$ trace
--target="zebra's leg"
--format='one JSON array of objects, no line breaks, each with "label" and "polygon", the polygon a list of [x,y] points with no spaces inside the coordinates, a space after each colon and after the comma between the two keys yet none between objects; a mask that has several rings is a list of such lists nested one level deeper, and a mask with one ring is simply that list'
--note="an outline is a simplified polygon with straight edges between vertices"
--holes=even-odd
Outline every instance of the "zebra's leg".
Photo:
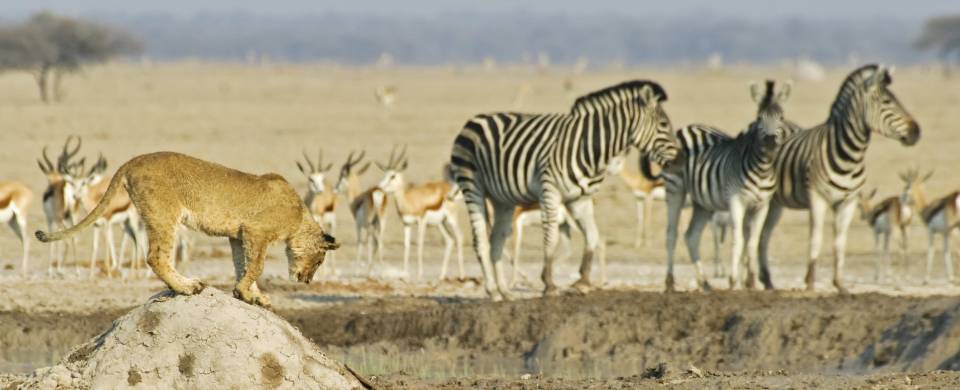
[{"label": "zebra's leg", "polygon": [[484,288],[493,301],[499,301],[504,298],[497,291],[493,267],[490,261],[490,237],[488,233],[488,218],[487,206],[484,194],[476,189],[472,182],[462,182],[461,185],[470,223],[474,238],[474,249],[481,267],[484,279]]},{"label": "zebra's leg", "polygon": [[667,227],[665,236],[667,259],[667,273],[665,283],[665,288],[667,292],[671,292],[675,290],[674,268],[674,257],[678,232],[679,217],[685,202],[685,190],[678,186],[673,185],[668,181],[666,197],[667,209]]},{"label": "zebra's leg", "polygon": [[512,265],[512,275],[510,285],[512,287],[516,285],[520,271],[519,270],[520,265],[519,263],[523,234],[523,222],[522,218],[516,218],[513,223],[514,227],[513,242]]},{"label": "zebra's leg", "polygon": [[494,202],[494,220],[490,237],[490,257],[493,267],[493,276],[497,289],[502,297],[507,300],[511,299],[510,289],[505,279],[505,274],[501,260],[506,239],[512,234],[512,218],[515,207],[513,204],[506,204]]},{"label": "zebra's leg", "polygon": [[834,250],[834,277],[833,284],[840,294],[846,294],[849,292],[843,281],[843,272],[845,261],[847,236],[850,224],[855,214],[857,205],[855,197],[841,204],[834,209],[834,231],[835,235]]},{"label": "zebra's leg", "polygon": [[729,279],[729,286],[731,290],[737,289],[741,287],[742,283],[739,273],[739,267],[743,260],[743,253],[745,248],[744,231],[744,225],[746,221],[746,210],[741,200],[735,196],[730,201],[729,209],[731,217],[731,231],[732,235],[731,260],[731,269]]},{"label": "zebra's leg", "polygon": [[544,295],[556,295],[558,291],[553,279],[553,268],[557,253],[558,244],[559,226],[563,206],[561,202],[561,198],[560,194],[551,183],[546,183],[540,200],[541,208],[541,214],[544,238],[544,264],[541,277],[545,286],[544,291]]},{"label": "zebra's leg", "polygon": [[580,278],[571,287],[584,294],[590,291],[593,287],[590,279],[591,275],[593,259],[599,245],[600,239],[599,229],[596,224],[594,213],[594,200],[590,197],[585,197],[573,202],[568,207],[572,214],[572,218],[578,225],[584,235],[585,243],[580,269]]},{"label": "zebra's leg", "polygon": [[805,278],[806,290],[813,291],[815,287],[815,270],[822,244],[823,226],[827,208],[827,202],[821,198],[818,194],[813,194],[810,198],[809,229],[809,251],[807,269]]},{"label": "zebra's leg", "polygon": [[759,263],[759,244],[762,225],[766,218],[769,211],[769,202],[758,206],[753,212],[750,219],[746,225],[749,232],[747,243],[747,266],[749,279],[747,284],[752,288],[755,283],[752,269],[754,263]]},{"label": "zebra's leg", "polygon": [[772,234],[782,214],[783,206],[772,199],[768,206],[768,210],[761,234],[758,250],[758,256],[760,264],[759,275],[759,280],[763,283],[766,290],[773,290],[774,286],[772,282],[772,276],[769,265],[769,245]]},{"label": "zebra's leg", "polygon": [[722,277],[721,272],[721,256],[720,252],[722,239],[721,234],[722,229],[719,225],[715,220],[711,219],[709,223],[711,230],[713,242],[713,249],[714,271],[714,277]]},{"label": "zebra's leg", "polygon": [[713,212],[695,203],[694,202],[692,216],[685,235],[685,240],[689,256],[696,270],[696,278],[698,285],[701,289],[709,291],[711,288],[703,271],[700,259],[700,241],[703,230],[712,217]]}]

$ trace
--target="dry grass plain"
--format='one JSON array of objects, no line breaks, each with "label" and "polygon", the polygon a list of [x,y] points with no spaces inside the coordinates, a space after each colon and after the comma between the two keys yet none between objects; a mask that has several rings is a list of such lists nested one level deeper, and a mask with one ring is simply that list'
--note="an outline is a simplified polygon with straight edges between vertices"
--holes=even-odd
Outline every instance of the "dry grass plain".
[{"label": "dry grass plain", "polygon": [[[183,62],[167,64],[113,64],[92,68],[64,79],[65,101],[47,106],[38,101],[32,78],[23,73],[0,74],[0,180],[20,180],[36,192],[29,219],[30,231],[45,224],[39,198],[46,183],[35,162],[44,144],[56,149],[70,133],[83,136],[83,154],[93,159],[100,151],[110,160],[112,171],[134,155],[161,150],[177,151],[253,173],[279,172],[302,190],[307,184],[293,163],[302,150],[324,149],[325,158],[339,166],[351,150],[366,150],[369,159],[385,160],[393,144],[409,145],[408,182],[440,179],[440,165],[447,160],[453,139],[466,119],[479,112],[510,110],[537,112],[566,111],[576,96],[629,79],[651,79],[660,82],[670,94],[666,107],[675,127],[700,121],[738,132],[753,116],[755,108],[748,93],[748,82],[765,78],[790,79],[788,68],[732,68],[716,71],[693,69],[637,69],[589,72],[575,76],[560,68],[539,72],[519,67],[492,70],[452,67],[379,69],[318,65],[248,65]],[[902,188],[896,173],[906,166],[937,170],[927,186],[930,197],[960,188],[960,181],[951,173],[959,164],[960,78],[945,79],[937,69],[917,68],[898,69],[892,89],[922,126],[922,141],[910,148],[876,135],[868,153],[868,187],[878,187],[880,196],[892,195]],[[58,282],[46,282],[47,249],[34,241],[31,252],[31,281],[18,281],[20,245],[8,229],[0,229],[0,277],[11,300],[0,304],[4,310],[85,312],[125,308],[143,301],[161,286],[157,281],[123,282],[123,289],[114,292],[112,281],[78,282],[71,271],[57,278],[66,278],[74,297],[64,300]],[[655,205],[647,246],[634,249],[635,216],[632,195],[617,177],[609,178],[597,199],[599,226],[607,241],[608,288],[656,291],[661,289],[665,269],[663,233],[665,214],[662,203]],[[856,293],[875,291],[897,295],[955,294],[960,290],[945,282],[942,260],[935,261],[933,285],[920,286],[927,235],[916,221],[912,229],[908,261],[895,260],[897,283],[873,284],[873,238],[866,224],[858,218],[850,231],[847,278]],[[342,279],[362,287],[339,287],[332,294],[481,297],[482,290],[475,285],[381,284],[364,282],[365,266],[354,261],[353,218],[341,207],[337,235],[346,244],[336,258]],[[800,288],[807,245],[807,218],[804,212],[787,211],[773,241],[773,277],[779,287]],[[808,127],[824,121],[840,82],[850,69],[830,69],[822,81],[796,81],[785,108],[788,117]],[[225,283],[231,274],[227,241],[196,236],[195,261],[183,266],[186,273]],[[521,293],[532,297],[539,291],[540,247],[539,229],[529,228],[525,241],[524,270],[532,280],[519,286]],[[392,206],[387,233],[387,276],[395,276],[402,257],[402,232]],[[275,301],[282,310],[309,304],[341,304],[340,299],[298,299],[297,293],[286,290]],[[427,253],[428,279],[437,275],[442,245],[438,232],[429,232]],[[832,232],[827,228],[819,282],[823,293],[829,292]],[[397,103],[387,111],[374,100],[375,88],[390,84],[399,88]],[[468,277],[481,275],[471,248],[468,222],[461,211]],[[579,238],[574,239],[573,254],[557,273],[561,285],[572,282],[578,261]],[[691,288],[692,270],[681,242],[677,252],[679,285]],[[274,248],[267,274],[279,277],[284,270],[280,248]],[[366,186],[377,183],[380,173],[373,167],[362,180]],[[81,234],[80,259],[88,258],[89,238]],[[705,236],[704,258],[712,259],[709,237]],[[569,78],[573,90],[563,88]],[[518,102],[518,91],[528,92]]]}]

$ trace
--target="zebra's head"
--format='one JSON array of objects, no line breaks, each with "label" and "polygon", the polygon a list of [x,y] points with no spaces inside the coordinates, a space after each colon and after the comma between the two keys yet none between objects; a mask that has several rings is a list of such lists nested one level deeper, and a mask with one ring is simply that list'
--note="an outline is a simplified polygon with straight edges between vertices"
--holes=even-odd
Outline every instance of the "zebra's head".
[{"label": "zebra's head", "polygon": [[[666,93],[659,84],[649,82],[640,89],[639,122],[634,131],[632,141],[634,146],[640,147],[642,153],[649,155],[651,159],[662,167],[666,167],[676,159],[680,152],[679,145],[669,117],[661,104],[667,100]],[[652,134],[651,138],[645,138],[646,134]],[[644,144],[644,138],[650,140]]]},{"label": "zebra's head", "polygon": [[[916,121],[907,111],[888,87],[892,82],[892,69],[881,65],[869,65],[857,71],[866,76],[861,78],[863,92],[862,96],[864,105],[864,125],[871,131],[876,131],[885,136],[899,140],[902,144],[907,146],[915,144],[920,139],[920,128]],[[868,70],[873,70],[872,74],[867,74]]]},{"label": "zebra's head", "polygon": [[790,131],[784,119],[784,114],[781,104],[788,99],[791,89],[791,82],[783,83],[778,87],[775,81],[767,80],[762,87],[756,83],[751,83],[751,94],[753,99],[758,105],[757,117],[750,127],[748,131],[753,132],[755,137],[759,137],[760,146],[764,152],[774,152],[782,145]]}]

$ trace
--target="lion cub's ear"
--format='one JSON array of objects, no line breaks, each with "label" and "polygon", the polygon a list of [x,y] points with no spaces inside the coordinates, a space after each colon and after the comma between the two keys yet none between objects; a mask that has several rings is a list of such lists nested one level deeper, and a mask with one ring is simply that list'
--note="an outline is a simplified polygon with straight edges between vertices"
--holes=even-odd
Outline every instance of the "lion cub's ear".
[{"label": "lion cub's ear", "polygon": [[340,244],[336,242],[336,239],[332,236],[326,233],[323,233],[323,240],[322,247],[327,250],[334,250],[339,248]]}]

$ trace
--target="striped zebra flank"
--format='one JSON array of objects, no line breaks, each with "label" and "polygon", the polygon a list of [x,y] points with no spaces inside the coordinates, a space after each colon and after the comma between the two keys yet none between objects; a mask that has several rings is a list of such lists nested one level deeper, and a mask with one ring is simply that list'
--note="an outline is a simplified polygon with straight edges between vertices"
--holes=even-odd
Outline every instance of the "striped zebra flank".
[{"label": "striped zebra flank", "polygon": [[[785,139],[794,130],[785,121],[781,105],[789,96],[790,84],[779,86],[773,81],[767,81],[763,87],[755,84],[751,87],[752,96],[758,107],[756,118],[746,129],[734,138],[716,128],[705,125],[691,125],[676,131],[684,162],[664,171],[667,190],[668,217],[667,238],[667,269],[666,290],[674,291],[673,261],[680,213],[689,194],[693,209],[685,240],[690,257],[695,267],[698,285],[706,291],[711,288],[700,262],[699,245],[703,230],[716,212],[730,212],[732,247],[730,274],[730,289],[740,287],[739,267],[746,253],[748,268],[747,285],[752,287],[754,278],[751,263],[756,260],[760,226],[766,215],[768,205],[774,190],[775,176],[773,166],[776,155]],[[750,237],[744,242],[745,229]]]},{"label": "striped zebra flank", "polygon": [[[511,234],[513,216],[516,206],[540,204],[543,215],[545,262],[541,277],[545,286],[544,294],[558,293],[553,278],[553,264],[556,254],[561,208],[565,208],[584,233],[586,243],[580,270],[580,279],[572,286],[583,293],[592,287],[590,276],[593,255],[599,245],[600,237],[594,218],[592,196],[606,175],[609,162],[635,148],[649,154],[659,164],[666,166],[676,158],[678,150],[669,118],[662,107],[668,96],[660,85],[652,81],[639,80],[626,82],[578,98],[569,113],[535,114],[501,112],[478,115],[468,120],[453,143],[450,169],[464,196],[474,237],[474,247],[484,274],[484,287],[493,300],[511,299],[501,260],[504,242]],[[488,235],[486,198],[493,207],[493,223]]]},{"label": "striped zebra flank", "polygon": [[840,293],[848,293],[842,278],[848,229],[857,208],[858,194],[865,182],[865,157],[873,132],[897,140],[909,147],[920,139],[920,129],[916,121],[907,111],[889,88],[892,81],[891,70],[883,66],[872,64],[853,70],[842,83],[825,122],[807,130],[800,131],[788,137],[775,161],[776,189],[763,229],[759,249],[761,281],[768,290],[773,288],[769,267],[769,243],[784,208],[810,209],[810,245],[805,281],[807,290],[813,290],[815,285],[815,266],[820,253],[825,218],[828,208],[834,212],[834,285]]}]

